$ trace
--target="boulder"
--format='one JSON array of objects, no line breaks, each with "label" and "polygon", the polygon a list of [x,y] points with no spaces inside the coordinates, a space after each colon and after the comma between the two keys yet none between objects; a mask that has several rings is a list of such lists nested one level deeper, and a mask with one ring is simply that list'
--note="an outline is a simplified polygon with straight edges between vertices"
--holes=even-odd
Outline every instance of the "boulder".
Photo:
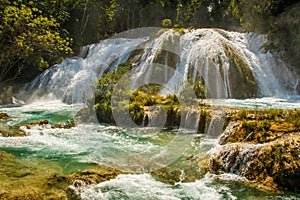
[{"label": "boulder", "polygon": [[0,121],[4,119],[10,118],[9,117],[7,113],[0,113]]},{"label": "boulder", "polygon": [[72,120],[66,120],[68,121],[59,122],[51,126],[51,128],[63,128],[68,129],[74,127],[75,127],[75,122]]},{"label": "boulder", "polygon": [[299,192],[300,176],[300,161],[299,157],[300,153],[300,133],[294,133],[292,134],[283,136],[271,142],[263,144],[236,143],[232,143],[221,146],[211,157],[209,163],[209,171],[214,174],[227,173],[232,173],[244,176],[249,180],[256,184],[259,188],[263,188],[273,190],[287,190],[295,192]]},{"label": "boulder", "polygon": [[300,186],[300,133],[283,137],[273,142],[271,142],[261,148],[260,149],[257,155],[245,170],[244,174],[247,179],[256,182],[261,183],[267,186],[275,185],[277,187],[282,189],[296,192],[300,191],[299,184]]}]

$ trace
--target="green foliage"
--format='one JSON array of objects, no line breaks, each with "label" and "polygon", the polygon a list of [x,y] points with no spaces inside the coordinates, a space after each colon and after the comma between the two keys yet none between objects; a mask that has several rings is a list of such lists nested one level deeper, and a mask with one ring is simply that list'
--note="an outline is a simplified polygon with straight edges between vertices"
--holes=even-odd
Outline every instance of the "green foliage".
[{"label": "green foliage", "polygon": [[[97,87],[97,91],[95,95],[95,107],[94,105],[97,114],[98,120],[101,122],[109,123],[113,123],[112,109],[111,105],[111,101],[113,90],[116,86],[121,77],[130,69],[130,64],[129,66],[126,62],[125,64],[118,66],[118,70],[114,70],[113,73],[109,72],[104,75],[98,80]],[[127,104],[123,107],[128,106]]]},{"label": "green foliage", "polygon": [[171,28],[172,26],[172,20],[170,19],[164,19],[163,21],[162,19],[161,25],[162,27],[167,28]]},{"label": "green foliage", "polygon": [[[67,37],[62,36],[60,31],[61,27],[57,19],[51,15],[47,16],[43,11],[37,7],[38,3],[33,3],[33,1],[19,1],[11,3],[0,2],[1,6],[0,39],[0,43],[2,48],[0,54],[0,82],[12,80],[18,77],[21,73],[25,73],[23,77],[27,78],[26,75],[30,78],[40,71],[45,69],[55,63],[60,61],[61,55],[72,53],[70,46],[72,39]],[[61,19],[67,16],[59,15],[58,15]],[[47,5],[47,1],[43,2],[39,2]]]},{"label": "green foliage", "polygon": [[202,99],[206,98],[206,89],[202,81],[200,80],[195,80],[193,84],[193,88],[197,97],[197,98]]},{"label": "green foliage", "polygon": [[192,78],[189,78],[188,81],[189,85],[185,87],[185,93],[191,93],[191,95],[187,95],[185,96],[190,96],[191,98],[195,95],[198,99],[205,99],[206,97],[206,92],[207,94],[206,88],[204,83],[198,73],[195,81],[193,81]]},{"label": "green foliage", "polygon": [[[144,119],[145,111],[145,107],[147,107],[159,104],[165,109],[168,114],[179,110],[179,104],[178,100],[175,95],[169,95],[165,97],[158,95],[158,91],[161,89],[159,85],[145,85],[138,89],[131,91],[127,91],[120,89],[119,94],[118,101],[118,105],[119,112],[126,112],[129,108],[129,112],[132,119],[136,124],[141,125]],[[118,66],[118,70],[113,71],[112,73],[108,72],[98,80],[96,96],[95,97],[95,108],[99,122],[114,123],[112,112],[111,100],[113,91],[117,87],[115,87],[122,76],[130,69],[130,65],[128,63]],[[126,97],[130,96],[129,105],[124,96]]]}]

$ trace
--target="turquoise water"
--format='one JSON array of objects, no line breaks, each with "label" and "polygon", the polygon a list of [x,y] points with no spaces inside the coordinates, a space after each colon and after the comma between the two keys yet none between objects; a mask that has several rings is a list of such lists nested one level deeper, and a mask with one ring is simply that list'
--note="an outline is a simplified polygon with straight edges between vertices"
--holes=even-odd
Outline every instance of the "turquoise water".
[{"label": "turquoise water", "polygon": [[266,97],[262,98],[244,99],[231,99],[207,100],[206,104],[207,103],[213,106],[225,106],[241,108],[262,109],[268,109],[272,108],[277,109],[300,109],[300,96],[291,96],[287,98],[282,98]]},{"label": "turquoise water", "polygon": [[[191,183],[185,183],[179,182],[174,185],[163,183],[155,179],[150,175],[152,171],[162,167],[172,165],[173,168],[178,168],[184,172],[190,166],[183,161],[182,157],[202,156],[214,149],[217,141],[216,137],[190,132],[182,134],[176,131],[160,130],[153,128],[126,129],[115,126],[91,124],[81,124],[69,129],[53,128],[49,126],[37,126],[30,129],[25,129],[27,137],[0,137],[0,150],[5,151],[23,159],[32,160],[49,160],[60,164],[64,173],[70,173],[82,169],[86,169],[97,164],[106,165],[121,169],[133,171],[138,174],[126,175],[121,175],[112,180],[82,188],[74,188],[83,199],[205,199],[281,199],[300,199],[300,195],[292,193],[277,194],[259,191],[252,187],[247,185],[244,178],[232,174],[214,175],[207,173],[203,178]],[[57,101],[51,101],[11,107],[0,107],[0,111],[8,114],[11,118],[1,122],[3,125],[11,127],[46,118],[52,124],[68,120],[73,120],[81,105],[67,105]]]}]

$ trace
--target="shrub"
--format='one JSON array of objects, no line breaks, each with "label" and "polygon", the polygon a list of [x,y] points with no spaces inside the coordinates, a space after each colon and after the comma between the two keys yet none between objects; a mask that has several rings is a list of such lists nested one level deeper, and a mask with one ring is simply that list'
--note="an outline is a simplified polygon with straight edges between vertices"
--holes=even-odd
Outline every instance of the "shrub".
[{"label": "shrub", "polygon": [[164,19],[163,21],[162,19],[161,25],[162,27],[167,28],[171,28],[172,26],[172,20],[170,19]]}]

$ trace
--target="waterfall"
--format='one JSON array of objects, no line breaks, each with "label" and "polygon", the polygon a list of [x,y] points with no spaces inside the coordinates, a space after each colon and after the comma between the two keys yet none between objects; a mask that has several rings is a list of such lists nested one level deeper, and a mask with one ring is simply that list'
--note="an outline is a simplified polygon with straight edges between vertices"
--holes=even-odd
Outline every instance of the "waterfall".
[{"label": "waterfall", "polygon": [[[145,65],[145,63],[154,63],[155,59],[162,50],[170,51],[173,53],[178,54],[179,58],[176,65],[176,72],[169,80],[166,87],[173,91],[180,93],[182,88],[189,79],[192,83],[197,79],[202,79],[207,89],[208,97],[215,98],[235,98],[236,91],[232,90],[234,84],[246,84],[240,82],[236,83],[232,81],[230,69],[234,67],[230,62],[230,55],[240,57],[249,67],[253,74],[259,88],[259,96],[263,97],[270,96],[285,96],[293,93],[297,80],[295,73],[291,72],[286,64],[281,60],[279,56],[268,52],[264,52],[261,46],[269,41],[264,36],[251,33],[244,33],[230,32],[218,29],[199,29],[195,30],[186,30],[184,34],[179,37],[176,37],[177,32],[170,30],[163,33],[149,45],[147,47],[148,50],[143,54],[141,64],[136,73],[144,73],[145,82],[149,82],[150,77],[154,69],[149,65]],[[164,45],[171,39],[174,45],[173,49],[168,45]],[[177,43],[179,43],[179,49],[177,49]],[[179,41],[175,41],[177,38]],[[248,95],[247,97],[253,97]]]},{"label": "waterfall", "polygon": [[[188,82],[192,83],[200,80],[205,86],[208,98],[250,98],[255,96],[255,81],[259,89],[259,97],[274,96],[280,97],[292,94],[298,83],[297,77],[278,56],[269,52],[264,52],[260,47],[268,41],[264,36],[251,33],[243,33],[231,32],[219,29],[199,29],[195,30],[186,30],[182,33],[172,30],[162,31],[154,37],[136,37],[132,39],[124,38],[116,38],[103,40],[98,43],[87,46],[82,49],[80,56],[67,59],[63,62],[50,68],[26,86],[25,91],[34,97],[45,95],[61,99],[69,103],[84,102],[93,95],[95,84],[98,78],[105,72],[114,70],[116,66],[129,60],[132,51],[139,49],[141,50],[134,54],[136,63],[132,64],[135,74],[131,81],[133,87],[150,83],[154,77],[162,76],[164,85],[168,89],[160,93],[174,93],[179,94]],[[157,63],[168,66],[168,68],[160,69]],[[236,66],[237,61],[241,62],[242,66]],[[245,68],[250,68],[251,77]]]},{"label": "waterfall", "polygon": [[192,82],[195,81],[197,73],[202,77],[211,97],[218,98],[224,98],[231,97],[231,93],[229,85],[230,81],[228,75],[229,63],[222,46],[223,40],[222,36],[217,32],[212,29],[199,29],[197,30],[193,30],[188,32],[181,37],[180,46],[180,59],[177,70],[184,75],[184,81],[188,81],[188,74],[191,68],[193,68],[192,77],[193,75]]},{"label": "waterfall", "polygon": [[266,36],[257,34],[251,33],[242,34],[243,37],[237,37],[240,33],[231,33],[231,36],[236,45],[241,49],[241,52],[246,59],[254,75],[260,90],[260,96],[266,97],[269,96],[283,97],[287,95],[295,95],[295,89],[294,87],[297,83],[298,79],[296,73],[290,70],[291,67],[286,64],[276,53],[264,52],[262,45],[268,43]]},{"label": "waterfall", "polygon": [[213,137],[217,137],[218,136],[222,133],[225,122],[225,116],[224,114],[220,112],[221,113],[213,113],[212,117],[211,115],[211,120],[208,127],[207,132],[208,135]]},{"label": "waterfall", "polygon": [[52,67],[36,78],[29,84],[25,88],[26,91],[35,91],[40,96],[44,94],[53,94],[53,97],[60,98],[66,102],[71,103],[84,102],[93,95],[94,88],[91,87],[106,70],[114,71],[114,67],[127,61],[132,51],[140,45],[148,40],[148,38],[129,39],[119,38],[114,39],[108,39],[92,45],[84,47],[81,52],[79,57],[75,57],[67,59],[60,64]]},{"label": "waterfall", "polygon": [[165,110],[160,106],[159,105],[155,105],[150,107],[145,107],[145,113],[142,125],[144,127],[163,127],[165,123],[167,118],[167,114]]},{"label": "waterfall", "polygon": [[[178,54],[177,49],[174,49],[174,45],[176,42],[176,38],[179,37],[179,33],[173,30],[168,30],[163,33],[144,46],[144,52],[141,57],[139,61],[138,67],[136,67],[135,71],[135,75],[132,79],[132,89],[140,85],[152,83],[155,78],[159,77],[161,83],[165,83],[169,80],[171,72],[167,68],[161,73],[161,67],[156,64],[158,58],[163,52],[163,50],[169,52]],[[168,54],[166,54],[164,58],[164,63],[160,63],[163,64],[168,65]]]},{"label": "waterfall", "polygon": [[252,162],[254,158],[258,156],[259,149],[264,145],[249,144],[245,144],[241,145],[234,143],[233,144],[229,144],[224,147],[225,148],[219,149],[215,149],[215,152],[212,153],[212,158],[214,159],[211,159],[209,165],[211,166],[216,165],[215,168],[224,172],[227,172],[243,176],[245,168]]},{"label": "waterfall", "polygon": [[183,124],[180,125],[182,128],[195,130],[196,129],[198,128],[199,118],[199,113],[194,110],[190,110],[192,111],[187,111],[183,113],[182,122]]}]

